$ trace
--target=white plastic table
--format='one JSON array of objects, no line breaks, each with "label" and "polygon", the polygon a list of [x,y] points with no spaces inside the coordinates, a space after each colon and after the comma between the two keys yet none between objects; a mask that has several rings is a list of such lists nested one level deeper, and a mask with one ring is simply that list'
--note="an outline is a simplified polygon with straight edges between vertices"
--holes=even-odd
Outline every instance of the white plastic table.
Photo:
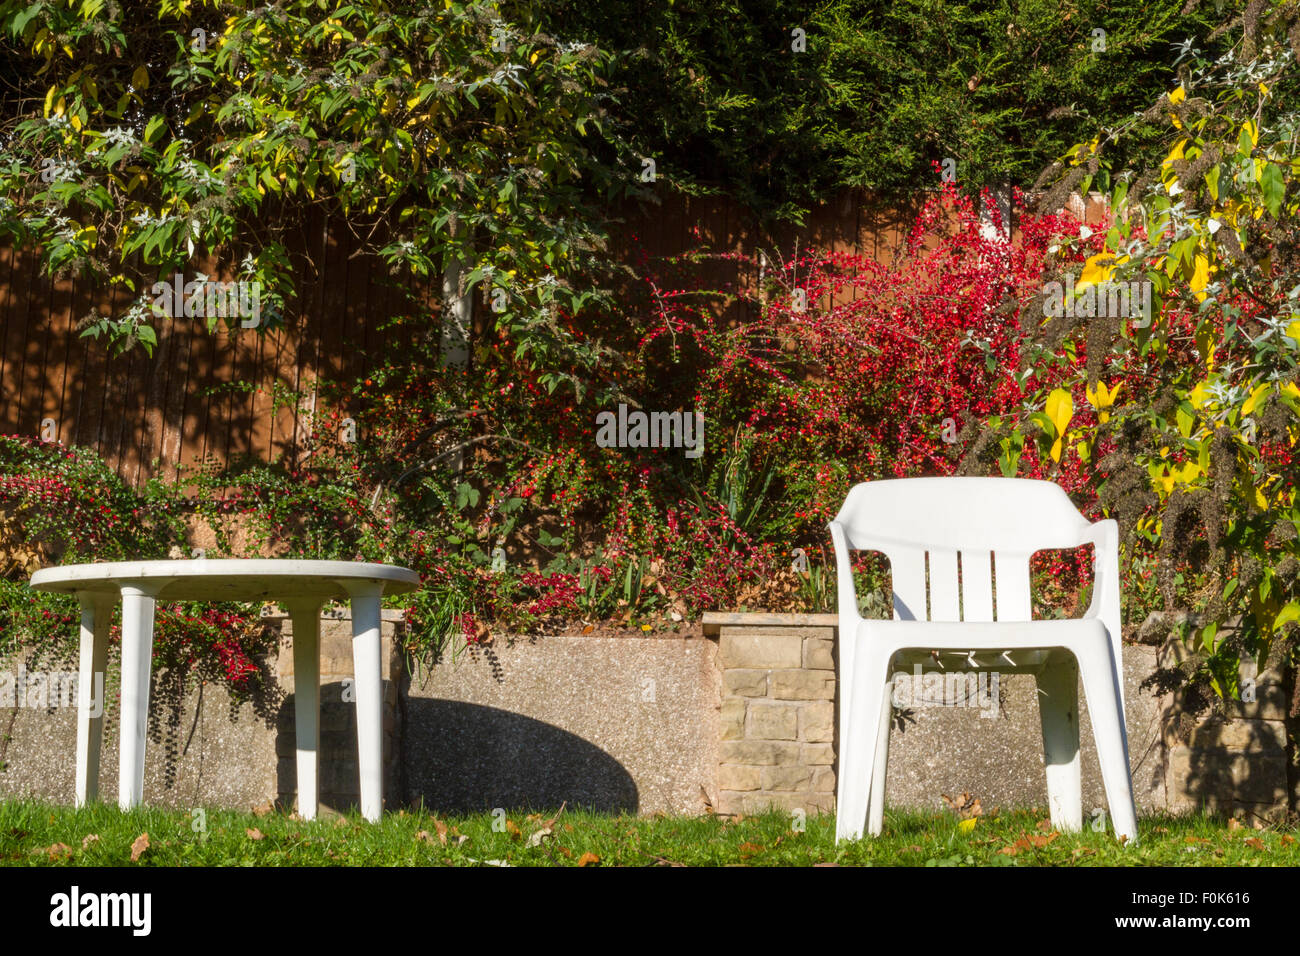
[{"label": "white plastic table", "polygon": [[39,590],[77,594],[81,609],[76,781],[77,806],[97,798],[103,712],[92,718],[90,708],[94,675],[106,671],[109,624],[118,595],[122,602],[121,743],[119,769],[119,807],[128,810],[142,801],[155,610],[157,601],[275,601],[289,611],[293,624],[298,795],[299,813],[305,820],[316,817],[318,798],[317,758],[319,747],[319,613],[325,600],[351,600],[361,809],[368,821],[378,821],[382,811],[381,600],[385,589],[396,594],[416,589],[421,581],[415,571],[397,566],[342,561],[198,559],[68,565],[41,569],[33,574],[30,586]]}]

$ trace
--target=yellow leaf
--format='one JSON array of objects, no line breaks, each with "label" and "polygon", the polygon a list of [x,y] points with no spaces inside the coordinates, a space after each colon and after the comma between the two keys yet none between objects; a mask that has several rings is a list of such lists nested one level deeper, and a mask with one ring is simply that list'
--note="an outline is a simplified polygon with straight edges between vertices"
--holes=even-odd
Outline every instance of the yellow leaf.
[{"label": "yellow leaf", "polygon": [[1071,394],[1068,389],[1058,388],[1049,395],[1046,401],[1045,412],[1055,427],[1057,436],[1063,436],[1073,415],[1073,403]]},{"label": "yellow leaf", "polygon": [[1162,180],[1167,182],[1176,179],[1172,174],[1171,168],[1173,163],[1184,158],[1184,151],[1189,141],[1187,138],[1182,138],[1174,147],[1161,165],[1162,175]]},{"label": "yellow leaf", "polygon": [[141,91],[147,89],[149,82],[148,69],[143,65],[139,65],[132,74],[131,85],[136,91]]},{"label": "yellow leaf", "polygon": [[1215,356],[1217,345],[1217,339],[1213,329],[1207,328],[1198,332],[1195,337],[1196,345],[1202,361],[1206,363],[1208,370],[1212,371],[1215,364]]},{"label": "yellow leaf", "polygon": [[1292,322],[1288,327],[1285,334],[1289,337],[1298,342],[1300,342],[1300,320]]},{"label": "yellow leaf", "polygon": [[1208,391],[1206,382],[1202,381],[1196,385],[1194,389],[1189,394],[1189,399],[1194,407],[1198,409],[1203,407],[1208,403],[1210,396]]},{"label": "yellow leaf", "polygon": [[1246,131],[1251,140],[1252,146],[1258,146],[1258,129],[1252,120],[1247,119],[1243,124],[1243,130]]},{"label": "yellow leaf", "polygon": [[1241,411],[1243,415],[1248,415],[1252,413],[1259,403],[1272,388],[1271,383],[1265,383],[1256,387],[1243,404]]},{"label": "yellow leaf", "polygon": [[1176,104],[1184,100],[1186,93],[1184,88],[1181,84],[1178,88],[1169,94],[1169,100],[1171,104]]},{"label": "yellow leaf", "polygon": [[963,833],[970,833],[975,827],[978,821],[978,819],[974,817],[963,820],[958,823],[958,830]]},{"label": "yellow leaf", "polygon": [[1195,295],[1198,301],[1203,301],[1207,295],[1202,291],[1208,283],[1210,272],[1209,260],[1205,255],[1196,254],[1195,259],[1194,271],[1188,286]]},{"label": "yellow leaf", "polygon": [[1076,284],[1076,289],[1090,285],[1107,281],[1113,272],[1118,262],[1110,253],[1103,252],[1088,258],[1084,266],[1080,279]]},{"label": "yellow leaf", "polygon": [[1109,389],[1103,381],[1099,381],[1095,391],[1090,387],[1086,388],[1086,394],[1089,402],[1098,412],[1098,424],[1104,424],[1109,421],[1110,415],[1108,409],[1113,406],[1119,392],[1124,384],[1121,380],[1113,389]]}]

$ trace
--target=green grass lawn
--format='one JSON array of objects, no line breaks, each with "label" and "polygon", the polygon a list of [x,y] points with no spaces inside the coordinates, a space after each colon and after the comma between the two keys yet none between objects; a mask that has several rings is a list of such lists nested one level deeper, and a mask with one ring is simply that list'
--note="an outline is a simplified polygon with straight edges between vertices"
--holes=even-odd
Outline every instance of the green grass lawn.
[{"label": "green grass lawn", "polygon": [[[573,811],[437,817],[427,812],[388,812],[380,825],[370,825],[355,815],[305,822],[283,813],[256,814],[208,809],[203,814],[144,808],[125,814],[108,805],[77,810],[31,802],[4,802],[0,804],[0,865],[152,866],[360,866],[501,865],[523,866],[770,865],[957,865],[1074,866],[1153,865],[1300,866],[1300,842],[1295,826],[1258,830],[1210,817],[1147,817],[1140,822],[1138,846],[1121,847],[1109,832],[1054,833],[1043,811],[1016,810],[961,823],[952,813],[887,812],[882,838],[834,845],[834,816],[809,816],[801,833],[790,815],[777,812],[730,821],[714,817],[637,817]],[[131,853],[147,844],[133,865]]]}]

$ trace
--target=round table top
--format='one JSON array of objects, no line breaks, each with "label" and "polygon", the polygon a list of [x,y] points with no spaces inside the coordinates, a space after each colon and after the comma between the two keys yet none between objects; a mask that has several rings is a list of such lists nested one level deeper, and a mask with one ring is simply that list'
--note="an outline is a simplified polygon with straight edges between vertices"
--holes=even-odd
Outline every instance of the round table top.
[{"label": "round table top", "polygon": [[151,591],[160,600],[256,601],[295,598],[348,599],[347,582],[369,582],[380,585],[388,594],[412,591],[420,585],[419,574],[407,568],[390,565],[344,561],[282,559],[186,559],[172,560],[112,562],[56,566],[40,569],[31,576],[31,586],[39,591],[113,593],[128,585]]}]

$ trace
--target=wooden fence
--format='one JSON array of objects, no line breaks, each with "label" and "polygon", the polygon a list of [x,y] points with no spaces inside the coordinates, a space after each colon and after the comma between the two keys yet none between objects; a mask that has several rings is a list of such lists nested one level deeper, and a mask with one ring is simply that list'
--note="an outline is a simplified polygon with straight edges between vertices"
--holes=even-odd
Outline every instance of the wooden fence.
[{"label": "wooden fence", "polygon": [[[81,337],[74,325],[93,307],[117,316],[131,296],[93,291],[82,282],[42,278],[33,255],[19,250],[0,248],[0,434],[38,435],[44,429],[65,444],[93,447],[129,482],[137,484],[154,475],[173,477],[178,466],[227,462],[246,455],[269,461],[292,451],[303,408],[273,408],[276,389],[312,394],[315,382],[360,376],[432,322],[433,301],[423,315],[385,328],[388,317],[411,311],[375,260],[356,255],[358,245],[345,228],[331,228],[323,216],[305,218],[299,248],[290,250],[300,293],[279,326],[265,331],[222,328],[210,333],[202,317],[158,322],[159,341],[152,357],[137,348],[114,358],[104,342]],[[809,247],[854,251],[883,261],[897,246],[911,215],[880,208],[863,195],[850,192],[812,213],[805,228],[765,234],[745,211],[722,199],[667,196],[662,205],[631,212],[613,232],[614,251],[628,263],[678,254],[707,244],[713,251],[754,255],[760,247],[787,255]],[[709,262],[701,278],[714,286],[754,289],[757,269],[737,261]]]}]

